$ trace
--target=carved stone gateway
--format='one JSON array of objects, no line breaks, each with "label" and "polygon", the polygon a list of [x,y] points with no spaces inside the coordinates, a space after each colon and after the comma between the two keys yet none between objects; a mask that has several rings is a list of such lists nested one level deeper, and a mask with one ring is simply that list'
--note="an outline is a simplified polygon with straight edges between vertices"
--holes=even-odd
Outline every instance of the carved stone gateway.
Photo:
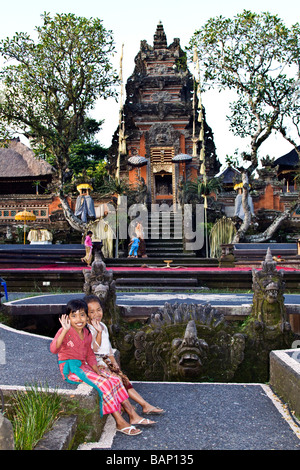
[{"label": "carved stone gateway", "polygon": [[167,303],[152,314],[145,325],[129,325],[120,316],[116,303],[115,288],[112,271],[107,271],[105,264],[97,254],[91,270],[84,273],[85,279],[84,290],[85,294],[95,294],[105,300],[104,322],[109,326],[112,343],[120,352],[122,368],[133,380],[141,380],[243,382],[264,382],[269,380],[269,355],[272,350],[289,349],[296,337],[289,324],[284,303],[284,288],[283,271],[277,269],[269,249],[260,271],[253,269],[253,304],[251,313],[244,323],[229,321],[209,304]]},{"label": "carved stone gateway", "polygon": [[[122,156],[120,166],[121,178],[128,177],[132,184],[137,184],[137,180],[134,170],[128,166],[128,159],[134,155],[139,155],[147,158],[148,162],[141,170],[141,175],[144,179],[148,188],[149,202],[161,204],[162,200],[171,205],[178,203],[177,186],[184,173],[191,180],[196,179],[199,174],[199,157],[201,144],[199,138],[201,125],[198,119],[198,97],[194,95],[194,78],[187,65],[186,53],[181,48],[179,39],[175,37],[172,43],[168,45],[163,25],[159,22],[154,37],[153,45],[149,45],[145,40],[141,41],[140,49],[135,58],[135,69],[126,84],[126,98],[123,111],[127,154]],[[207,176],[213,176],[218,173],[221,165],[217,157],[212,130],[206,121],[205,110],[203,107],[205,150],[205,163]],[[112,163],[117,161],[119,142],[119,128],[115,133],[110,151]],[[180,166],[172,163],[172,157],[181,153],[193,156],[190,162]]]},{"label": "carved stone gateway", "polygon": [[117,346],[121,353],[122,362],[127,372],[136,379],[145,380],[195,381],[213,380],[218,381],[228,381],[232,379],[244,356],[245,338],[241,333],[232,333],[232,329],[222,316],[209,305],[183,304],[166,304],[151,316],[149,324],[137,331],[127,332],[122,342],[120,334],[115,335]]}]

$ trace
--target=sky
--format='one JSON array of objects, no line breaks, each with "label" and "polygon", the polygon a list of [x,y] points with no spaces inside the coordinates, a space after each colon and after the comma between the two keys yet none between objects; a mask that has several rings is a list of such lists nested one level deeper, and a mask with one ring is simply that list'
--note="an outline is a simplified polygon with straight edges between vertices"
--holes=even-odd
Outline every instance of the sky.
[{"label": "sky", "polygon": [[[153,38],[158,22],[162,22],[167,38],[168,45],[172,43],[174,38],[179,38],[183,50],[188,44],[190,39],[195,31],[205,24],[209,18],[221,15],[228,17],[232,17],[246,9],[258,13],[266,11],[279,16],[288,27],[300,20],[300,5],[294,0],[229,0],[212,0],[208,1],[194,0],[183,1],[175,0],[126,0],[38,0],[17,0],[1,4],[0,39],[13,36],[17,32],[26,32],[32,35],[35,27],[42,24],[41,14],[46,11],[53,16],[57,13],[73,13],[78,16],[97,17],[103,20],[103,26],[107,29],[112,31],[116,47],[116,53],[113,62],[118,71],[122,44],[124,44],[123,59],[123,75],[124,85],[134,69],[134,58],[140,50],[140,40],[146,40],[149,45],[153,45]],[[217,155],[221,163],[224,164],[226,155],[232,155],[236,149],[246,150],[244,141],[234,136],[229,130],[229,124],[225,118],[228,113],[229,96],[223,93],[213,92],[205,92],[202,97],[203,104],[205,108],[207,122],[213,131]],[[112,136],[118,125],[119,104],[112,99],[100,101],[95,109],[93,118],[106,120],[98,137],[102,145],[109,146],[111,142]],[[261,147],[261,155],[269,155],[276,158],[290,151],[292,147],[279,136],[275,136]]]}]

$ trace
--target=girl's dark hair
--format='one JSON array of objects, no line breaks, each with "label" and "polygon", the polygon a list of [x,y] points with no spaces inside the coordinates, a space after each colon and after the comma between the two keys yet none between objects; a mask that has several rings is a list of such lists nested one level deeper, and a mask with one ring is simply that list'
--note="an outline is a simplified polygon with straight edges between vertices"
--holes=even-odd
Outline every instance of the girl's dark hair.
[{"label": "girl's dark hair", "polygon": [[[69,313],[75,312],[78,310],[84,310],[87,316],[88,314],[88,308],[87,304],[84,300],[80,299],[75,299],[68,302],[66,308],[66,314],[69,315],[71,314]],[[86,323],[85,327],[87,330],[90,335],[90,331]]]},{"label": "girl's dark hair", "polygon": [[103,302],[98,296],[94,295],[88,295],[83,298],[87,305],[92,302],[98,302],[103,311],[104,311],[104,304]]},{"label": "girl's dark hair", "polygon": [[88,309],[87,303],[84,300],[80,299],[73,299],[75,300],[70,300],[67,304],[66,309],[66,313],[68,316],[71,312],[75,312],[78,310],[84,310],[87,315]]},{"label": "girl's dark hair", "polygon": [[94,233],[92,231],[88,231],[87,234],[88,235],[92,235]]}]

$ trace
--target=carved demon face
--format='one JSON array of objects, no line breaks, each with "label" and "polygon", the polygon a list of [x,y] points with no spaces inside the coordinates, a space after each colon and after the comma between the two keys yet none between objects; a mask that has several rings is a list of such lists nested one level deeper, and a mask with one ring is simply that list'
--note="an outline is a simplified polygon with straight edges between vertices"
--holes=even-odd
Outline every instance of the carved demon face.
[{"label": "carved demon face", "polygon": [[[243,360],[245,344],[245,339],[242,334],[234,333],[224,320],[223,316],[216,313],[210,305],[192,304],[166,304],[163,308],[151,316],[151,321],[141,329],[132,333],[132,349],[127,351],[127,371],[138,376],[142,380],[199,381],[208,379],[217,381],[230,380],[234,375],[239,365]],[[121,356],[123,351],[121,345]]]},{"label": "carved demon face", "polygon": [[278,299],[279,289],[278,285],[275,283],[270,283],[266,288],[266,298],[267,302],[271,304],[277,302]]},{"label": "carved demon face", "polygon": [[183,339],[176,338],[172,341],[171,348],[171,374],[183,379],[191,379],[197,377],[201,374],[201,369],[207,358],[208,344],[203,340],[197,338],[197,329],[194,321],[189,321],[186,327],[185,333]]}]

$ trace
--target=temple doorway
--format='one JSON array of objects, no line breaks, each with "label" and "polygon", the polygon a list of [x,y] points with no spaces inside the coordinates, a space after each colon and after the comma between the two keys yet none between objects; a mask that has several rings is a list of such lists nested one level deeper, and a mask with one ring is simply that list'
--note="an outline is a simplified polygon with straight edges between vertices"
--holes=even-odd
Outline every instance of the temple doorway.
[{"label": "temple doorway", "polygon": [[155,147],[151,149],[151,176],[152,198],[152,202],[157,204],[164,203],[173,204],[175,189],[175,174],[174,176],[175,165],[171,162],[174,155],[174,147]]},{"label": "temple doorway", "polygon": [[163,202],[165,203],[172,204],[173,202],[173,191],[172,178],[172,174],[163,172],[159,173],[161,174],[156,174],[155,177],[155,202],[159,204]]},{"label": "temple doorway", "polygon": [[155,176],[156,196],[172,196],[173,192],[172,187],[172,175],[170,174],[160,174],[162,175],[157,175]]}]

